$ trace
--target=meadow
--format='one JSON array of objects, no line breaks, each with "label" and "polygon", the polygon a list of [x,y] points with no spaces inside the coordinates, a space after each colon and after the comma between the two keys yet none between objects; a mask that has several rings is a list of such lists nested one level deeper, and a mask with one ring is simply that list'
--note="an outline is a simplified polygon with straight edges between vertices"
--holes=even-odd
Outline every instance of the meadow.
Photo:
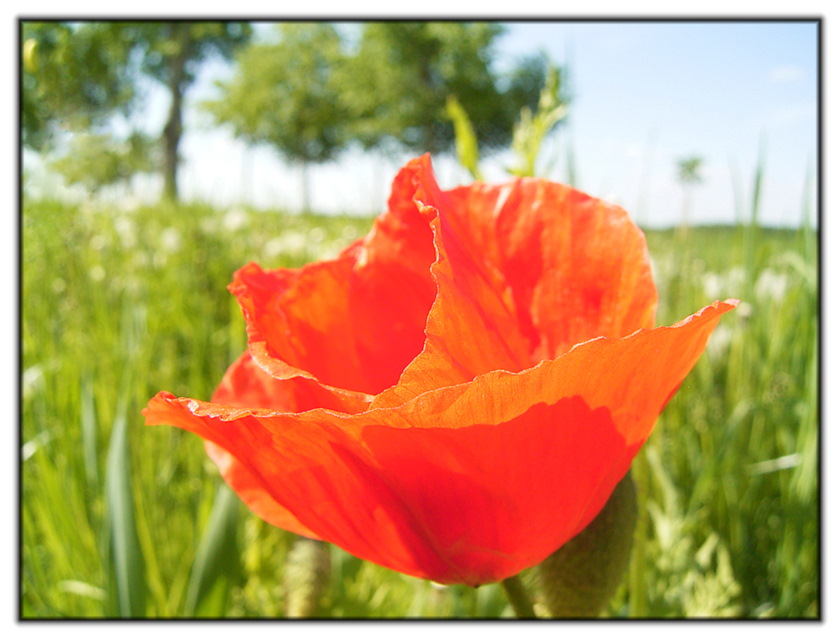
[{"label": "meadow", "polygon": [[[228,365],[246,348],[246,334],[239,307],[226,288],[234,271],[251,260],[268,267],[294,266],[332,255],[369,229],[371,219],[218,209],[200,205],[145,207],[130,211],[27,200],[22,211],[20,459],[20,617],[25,618],[216,617],[273,618],[301,612],[299,595],[307,590],[320,594],[309,616],[351,618],[512,618],[512,610],[499,586],[443,587],[368,564],[326,544],[309,544],[256,518],[225,488],[198,438],[177,428],[145,426],[140,411],[159,389],[194,398],[209,398]],[[792,230],[765,229],[755,222],[738,226],[649,231],[647,235],[660,297],[657,325],[674,323],[713,300],[736,296],[743,304],[723,318],[705,354],[661,416],[653,436],[633,464],[641,510],[631,564],[605,616],[623,618],[812,618],[820,616],[819,475],[819,289],[817,232],[806,225]]]}]

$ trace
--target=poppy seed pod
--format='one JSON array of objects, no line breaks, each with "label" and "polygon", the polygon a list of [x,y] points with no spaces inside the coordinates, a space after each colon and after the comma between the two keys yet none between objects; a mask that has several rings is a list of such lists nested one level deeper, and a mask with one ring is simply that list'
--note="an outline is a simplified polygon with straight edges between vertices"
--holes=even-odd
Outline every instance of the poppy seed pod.
[{"label": "poppy seed pod", "polygon": [[428,155],[409,162],[396,177],[386,213],[377,218],[370,233],[333,259],[294,269],[265,270],[252,263],[237,271],[230,288],[245,313],[249,350],[230,367],[210,403],[159,392],[144,411],[148,423],[175,425],[200,435],[228,484],[256,514],[280,528],[336,544],[354,555],[404,573],[444,583],[480,584],[502,580],[539,563],[580,532],[598,515],[651,431],[658,415],[700,356],[721,315],[732,309],[737,301],[715,302],[671,327],[653,328],[657,298],[644,236],[622,209],[560,184],[525,177],[502,185],[474,184],[443,192],[436,183]]}]

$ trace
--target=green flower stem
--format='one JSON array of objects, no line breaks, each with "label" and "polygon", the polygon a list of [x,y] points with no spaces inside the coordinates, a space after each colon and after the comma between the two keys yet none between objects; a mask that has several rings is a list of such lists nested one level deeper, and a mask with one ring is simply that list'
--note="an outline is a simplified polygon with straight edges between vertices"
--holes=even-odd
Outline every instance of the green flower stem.
[{"label": "green flower stem", "polygon": [[501,583],[516,614],[517,618],[524,619],[535,619],[537,617],[530,599],[518,575],[515,575],[502,581]]},{"label": "green flower stem", "polygon": [[634,534],[634,546],[629,571],[629,613],[631,618],[643,618],[648,615],[647,604],[646,573],[646,543],[648,532],[648,519],[645,506],[649,497],[650,485],[650,473],[648,461],[644,449],[634,462],[632,479],[633,477],[637,490],[637,501],[640,506],[640,513]]}]

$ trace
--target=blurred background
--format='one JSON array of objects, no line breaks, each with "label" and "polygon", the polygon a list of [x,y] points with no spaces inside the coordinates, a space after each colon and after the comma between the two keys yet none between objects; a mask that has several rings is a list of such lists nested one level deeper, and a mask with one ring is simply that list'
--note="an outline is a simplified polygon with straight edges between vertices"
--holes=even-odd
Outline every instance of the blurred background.
[{"label": "blurred background", "polygon": [[612,617],[813,618],[819,616],[819,362],[818,191],[819,23],[813,20],[499,23],[19,22],[21,123],[21,616],[26,618],[147,617],[494,617],[514,615],[498,586],[445,588],[370,565],[327,545],[309,543],[259,521],[224,487],[197,438],[178,430],[144,426],[140,411],[158,389],[205,400],[247,343],[241,313],[226,288],[235,270],[253,259],[267,268],[292,267],[331,257],[363,234],[386,205],[391,180],[405,160],[428,151],[442,187],[538,174],[623,205],[646,232],[660,298],[658,325],[676,322],[717,298],[740,297],[743,304],[723,319],[700,362],[665,411],[633,468],[641,507],[631,565],[606,614]]},{"label": "blurred background", "polygon": [[[440,33],[441,49],[430,62],[436,75],[424,78],[418,62],[431,44],[406,40],[386,57],[371,52],[397,37],[345,21],[283,38],[283,29],[268,23],[229,26],[222,34],[194,32],[180,83],[179,196],[188,201],[298,210],[307,206],[321,213],[379,213],[387,196],[390,178],[406,159],[426,151],[435,152],[436,168],[449,187],[470,179],[444,152],[451,148],[451,126],[434,145],[399,129],[421,126],[421,102],[427,121],[446,121],[442,106],[447,94],[460,94],[473,120],[497,118],[499,129],[511,134],[511,119],[525,103],[532,104],[542,83],[545,63],[561,66],[568,113],[546,138],[540,173],[619,203],[644,225],[667,226],[679,222],[686,185],[676,166],[684,160],[698,159],[692,197],[697,223],[731,223],[746,220],[751,177],[760,162],[765,176],[762,223],[777,226],[798,226],[803,195],[813,197],[817,142],[817,25],[813,22],[775,22],[520,22],[496,24],[469,43],[456,42],[453,34]],[[169,35],[163,25],[141,35],[136,24],[113,42],[96,43],[107,34],[90,34],[91,42],[77,41],[75,55],[99,75],[78,97],[62,92],[53,114],[64,128],[52,128],[46,148],[42,136],[24,136],[27,185],[38,192],[80,198],[93,183],[50,165],[59,156],[95,151],[104,140],[78,140],[71,112],[97,106],[89,133],[112,136],[106,142],[124,144],[136,137],[160,138],[172,120],[172,81],[166,77],[177,58],[164,58]],[[165,186],[158,163],[123,164],[122,171],[100,176],[96,188],[112,187],[105,195],[123,201],[154,202]],[[58,55],[65,35],[54,27],[31,38],[24,57],[24,82],[49,81],[32,66]],[[499,130],[481,135],[485,179],[504,180],[511,158]],[[297,165],[306,160],[311,182],[331,185],[304,195]],[[489,100],[488,82],[498,85],[496,112],[476,106]],[[288,58],[299,59],[306,47],[321,52],[292,68]],[[23,123],[38,127],[48,114],[36,113]],[[330,95],[332,109],[323,109],[323,98]]]}]

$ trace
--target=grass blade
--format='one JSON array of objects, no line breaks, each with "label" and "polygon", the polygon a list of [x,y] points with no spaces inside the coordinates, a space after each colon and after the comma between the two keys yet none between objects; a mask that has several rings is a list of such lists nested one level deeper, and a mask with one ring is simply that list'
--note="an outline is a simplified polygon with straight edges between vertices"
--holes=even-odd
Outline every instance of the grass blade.
[{"label": "grass blade", "polygon": [[758,158],[753,178],[753,183],[749,221],[745,224],[743,244],[744,248],[744,264],[746,271],[745,287],[743,291],[732,294],[749,301],[754,299],[754,288],[758,267],[756,263],[757,257],[757,251],[756,246],[758,242],[760,206],[765,163],[765,139],[762,134],[759,144]]},{"label": "grass blade", "polygon": [[237,495],[225,485],[219,485],[209,519],[198,548],[189,583],[184,611],[185,615],[191,617],[218,617],[224,614],[231,585],[235,577],[239,572],[239,552],[237,542],[237,534],[240,506],[240,501]]},{"label": "grass blade", "polygon": [[753,182],[753,188],[750,217],[750,222],[753,227],[758,227],[761,198],[761,192],[763,180],[765,157],[765,141],[763,135],[760,141],[759,155]]},{"label": "grass blade", "polygon": [[99,486],[99,471],[97,461],[97,423],[92,380],[86,375],[82,380],[81,393],[81,427],[85,473],[86,481],[91,490],[96,491]]},{"label": "grass blade", "polygon": [[448,117],[453,123],[455,134],[455,140],[456,154],[459,161],[470,173],[474,180],[483,180],[479,167],[479,155],[478,144],[472,124],[466,111],[453,94],[447,98],[446,108]]},{"label": "grass blade", "polygon": [[111,435],[107,461],[106,480],[106,497],[110,538],[110,557],[113,563],[112,570],[116,588],[116,614],[120,617],[141,617],[145,615],[146,587],[144,576],[144,564],[135,522],[134,503],[131,490],[130,463],[125,402],[120,401]]}]

